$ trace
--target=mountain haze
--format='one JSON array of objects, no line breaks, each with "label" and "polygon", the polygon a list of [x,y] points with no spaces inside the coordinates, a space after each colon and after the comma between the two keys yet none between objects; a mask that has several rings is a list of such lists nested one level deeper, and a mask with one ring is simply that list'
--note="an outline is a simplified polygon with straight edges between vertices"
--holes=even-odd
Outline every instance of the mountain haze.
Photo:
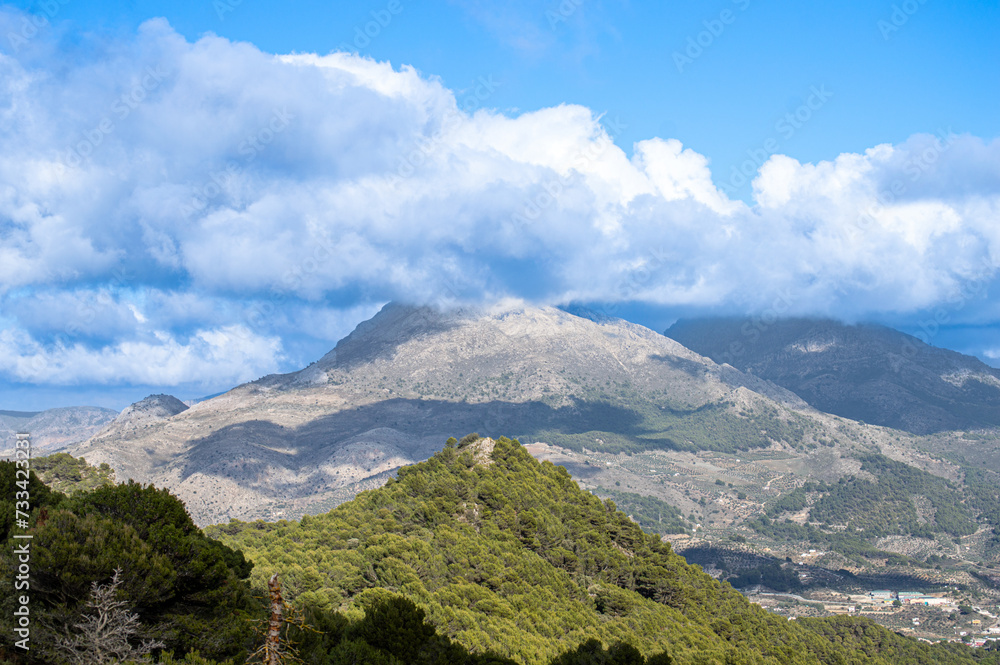
[{"label": "mountain haze", "polygon": [[17,432],[30,432],[32,436],[32,446],[40,453],[57,451],[86,440],[102,429],[118,415],[116,411],[104,408],[83,406],[56,408],[38,412],[0,411],[0,456],[12,453]]}]

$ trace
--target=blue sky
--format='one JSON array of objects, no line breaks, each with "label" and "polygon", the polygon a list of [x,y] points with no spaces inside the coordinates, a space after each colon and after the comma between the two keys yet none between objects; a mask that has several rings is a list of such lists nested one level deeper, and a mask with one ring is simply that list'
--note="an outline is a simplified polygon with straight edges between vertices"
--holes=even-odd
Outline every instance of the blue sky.
[{"label": "blue sky", "polygon": [[[584,105],[626,125],[614,141],[628,152],[634,142],[654,137],[675,138],[710,159],[716,183],[730,184],[732,169],[774,137],[782,153],[807,162],[831,159],[844,152],[859,152],[881,143],[899,143],[916,133],[948,130],[988,138],[996,136],[1000,105],[1000,4],[993,2],[948,3],[914,0],[910,3],[865,1],[764,3],[759,0],[723,0],[699,3],[568,0],[561,2],[506,1],[396,2],[391,13],[388,0],[368,2],[226,0],[191,2],[123,0],[84,2],[66,0],[55,16],[73,30],[97,30],[125,36],[150,17],[163,17],[191,42],[208,32],[236,41],[246,41],[269,53],[309,52],[323,54],[345,47],[380,61],[411,65],[425,75],[437,77],[459,96],[486,76],[501,83],[488,105],[513,114],[569,103]],[[789,137],[775,125],[805,102],[813,87],[824,86],[834,96]],[[742,199],[750,196],[749,183],[735,188]],[[19,7],[41,11],[39,3],[14,3]]]},{"label": "blue sky", "polygon": [[192,397],[311,362],[389,298],[443,304],[515,298],[546,304],[585,302],[661,329],[681,314],[782,312],[881,321],[1000,365],[995,278],[1000,261],[1000,52],[998,3],[919,2],[767,3],[745,0],[705,3],[561,2],[276,2],[225,0],[185,2],[51,0],[5,5],[0,19],[0,337],[0,407],[12,410],[90,402],[120,408],[154,390]]}]

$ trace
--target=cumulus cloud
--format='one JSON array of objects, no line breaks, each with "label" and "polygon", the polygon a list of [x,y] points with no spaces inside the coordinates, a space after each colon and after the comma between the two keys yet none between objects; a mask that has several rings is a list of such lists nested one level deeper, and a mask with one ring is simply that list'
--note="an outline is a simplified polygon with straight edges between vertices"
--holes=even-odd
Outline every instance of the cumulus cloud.
[{"label": "cumulus cloud", "polygon": [[[152,339],[121,341],[96,349],[79,344],[44,347],[20,330],[0,330],[0,371],[17,382],[60,385],[126,383],[135,385],[234,384],[257,378],[258,370],[277,371],[282,360],[280,339],[259,336],[242,326],[229,326],[224,328],[197,331],[187,339],[178,339],[168,334],[158,333]],[[211,368],[212,376],[206,376],[206,368]]]},{"label": "cumulus cloud", "polygon": [[[596,301],[761,308],[780,298],[789,312],[906,312],[960,299],[967,286],[992,280],[1000,263],[1000,143],[970,136],[924,135],[813,165],[775,154],[761,167],[753,185],[754,204],[731,199],[715,185],[708,160],[672,138],[650,138],[627,153],[613,143],[614,129],[586,107],[565,105],[510,117],[487,108],[496,82],[484,78],[458,97],[433,77],[348,53],[275,55],[210,35],[190,44],[161,20],[153,20],[129,40],[70,45],[42,34],[15,49],[0,43],[0,341],[5,358],[0,371],[21,381],[57,381],[59,375],[163,383],[195,380],[199,370],[236,378],[276,370],[299,324],[321,327],[314,336],[341,335],[340,322],[391,298],[441,304],[523,297],[538,302]],[[18,23],[20,14],[3,9],[0,28]]]}]

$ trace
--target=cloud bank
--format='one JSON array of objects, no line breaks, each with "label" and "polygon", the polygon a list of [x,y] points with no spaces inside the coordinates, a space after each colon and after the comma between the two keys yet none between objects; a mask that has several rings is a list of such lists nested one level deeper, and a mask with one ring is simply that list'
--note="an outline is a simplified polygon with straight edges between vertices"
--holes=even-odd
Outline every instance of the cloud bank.
[{"label": "cloud bank", "polygon": [[1,37],[18,31],[23,15],[7,9],[0,16],[0,375],[19,382],[70,384],[85,382],[171,384],[250,379],[295,361],[296,338],[334,339],[390,298],[443,305],[517,297],[538,303],[631,302],[760,310],[780,301],[788,313],[908,312],[935,306],[960,307],[983,296],[1000,263],[1000,142],[944,131],[810,165],[776,154],[761,166],[753,182],[753,204],[731,199],[715,184],[708,159],[673,139],[639,141],[629,155],[614,143],[618,120],[572,104],[511,116],[490,110],[490,96],[502,83],[485,74],[459,94],[429,75],[344,53],[275,55],[210,35],[190,44],[161,19],[148,22],[129,40],[63,39],[51,28],[26,41]]}]

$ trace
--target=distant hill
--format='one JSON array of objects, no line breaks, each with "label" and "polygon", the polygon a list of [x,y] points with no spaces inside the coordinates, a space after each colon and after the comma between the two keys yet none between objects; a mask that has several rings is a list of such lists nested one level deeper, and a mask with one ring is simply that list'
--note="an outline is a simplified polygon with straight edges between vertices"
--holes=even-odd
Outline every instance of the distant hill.
[{"label": "distant hill", "polygon": [[189,408],[185,403],[170,395],[162,394],[149,396],[138,402],[132,404],[125,409],[114,419],[112,426],[120,431],[135,431],[148,426],[152,423],[174,416],[185,411]]},{"label": "distant hill", "polygon": [[[666,651],[672,663],[790,664],[851,663],[971,664],[984,655],[957,645],[928,645],[895,634],[865,619],[843,617],[792,621],[765,611],[672,552],[670,546],[645,533],[613,504],[580,489],[564,468],[534,460],[516,440],[467,437],[450,443],[428,461],[401,470],[397,479],[328,513],[294,522],[236,522],[209,528],[206,533],[241,551],[256,564],[250,580],[260,591],[269,575],[279,572],[287,590],[301,605],[341,609],[353,616],[376,600],[402,594],[425,609],[432,625],[472,652],[490,651],[525,665],[540,665],[590,639],[631,644],[645,655]],[[583,658],[564,662],[612,662]]]},{"label": "distant hill", "polygon": [[699,353],[788,389],[819,410],[856,420],[919,434],[1000,426],[1000,371],[972,357],[928,345],[911,336],[886,327],[874,325],[846,325],[835,321],[818,319],[786,319],[768,323],[736,318],[706,318],[678,321],[664,335]]},{"label": "distant hill", "polygon": [[17,432],[30,432],[32,436],[32,446],[39,452],[54,452],[85,441],[103,428],[118,415],[116,411],[104,408],[83,406],[51,409],[39,412],[25,412],[0,410],[0,456],[8,455],[12,453]]}]

